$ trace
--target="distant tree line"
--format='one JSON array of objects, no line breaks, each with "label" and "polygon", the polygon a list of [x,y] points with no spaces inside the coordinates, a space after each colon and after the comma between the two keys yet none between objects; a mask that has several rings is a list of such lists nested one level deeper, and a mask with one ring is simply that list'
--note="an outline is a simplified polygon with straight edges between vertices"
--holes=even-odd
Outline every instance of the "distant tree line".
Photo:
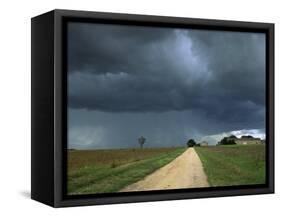
[{"label": "distant tree line", "polygon": [[218,142],[219,145],[232,145],[236,144],[235,140],[238,138],[234,135],[232,135],[228,137],[224,137],[221,141]]}]

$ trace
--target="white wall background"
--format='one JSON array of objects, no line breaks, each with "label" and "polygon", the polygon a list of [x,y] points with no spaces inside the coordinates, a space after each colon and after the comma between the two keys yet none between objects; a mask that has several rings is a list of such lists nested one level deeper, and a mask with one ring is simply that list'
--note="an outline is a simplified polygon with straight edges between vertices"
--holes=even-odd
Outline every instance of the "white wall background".
[{"label": "white wall background", "polygon": [[[22,215],[37,216],[124,216],[191,216],[236,216],[265,216],[271,213],[274,217],[280,210],[280,201],[281,197],[280,188],[280,152],[279,144],[281,140],[280,128],[281,122],[279,110],[281,109],[281,99],[279,95],[281,91],[281,77],[279,73],[280,69],[280,58],[281,18],[279,0],[254,1],[238,0],[213,0],[209,1],[197,0],[172,0],[168,1],[160,0],[103,0],[99,1],[95,0],[63,0],[59,1],[53,0],[38,1],[34,0],[17,1],[13,0],[2,0],[0,4],[1,11],[0,16],[0,69],[0,103],[0,142],[1,146],[0,153],[0,216],[18,216]],[[266,22],[274,22],[276,30],[275,54],[276,93],[276,195],[247,196],[161,202],[84,207],[60,209],[53,209],[29,199],[30,185],[30,18],[55,8],[98,11],[131,13],[217,19],[236,20]]]}]

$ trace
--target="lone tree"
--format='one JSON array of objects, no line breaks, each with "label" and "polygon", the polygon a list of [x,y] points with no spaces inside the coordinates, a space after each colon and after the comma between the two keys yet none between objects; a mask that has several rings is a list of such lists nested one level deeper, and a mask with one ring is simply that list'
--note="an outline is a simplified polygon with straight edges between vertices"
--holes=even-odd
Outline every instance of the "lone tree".
[{"label": "lone tree", "polygon": [[146,137],[145,139],[142,135],[139,139],[138,137],[138,143],[139,143],[141,148],[143,148],[143,144],[145,143],[146,139]]},{"label": "lone tree", "polygon": [[193,139],[189,139],[187,143],[186,143],[188,147],[192,147],[196,145],[196,143]]}]

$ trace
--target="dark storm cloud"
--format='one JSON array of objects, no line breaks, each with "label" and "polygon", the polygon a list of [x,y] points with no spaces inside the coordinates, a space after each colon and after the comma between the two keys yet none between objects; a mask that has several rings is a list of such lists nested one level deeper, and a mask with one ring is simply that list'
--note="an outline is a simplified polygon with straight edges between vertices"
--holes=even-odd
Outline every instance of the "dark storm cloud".
[{"label": "dark storm cloud", "polygon": [[235,133],[251,132],[255,136],[264,135],[265,121],[265,39],[264,34],[191,30],[107,25],[70,23],[69,28],[68,55],[69,107],[69,146],[76,148],[109,148],[132,147],[137,146],[137,138],[142,135],[147,138],[146,146],[151,147],[184,144],[188,138],[193,138],[197,141],[204,140],[214,144],[222,137]]},{"label": "dark storm cloud", "polygon": [[214,31],[186,30],[173,29],[93,24],[70,23],[68,28],[69,38],[69,104],[71,108],[111,112],[160,112],[194,110],[198,111],[213,119],[236,122],[246,125],[259,126],[264,126],[265,82],[265,39],[263,34]]},{"label": "dark storm cloud", "polygon": [[162,41],[170,35],[171,30],[161,29],[157,30],[144,28],[133,27],[129,28],[126,26],[117,25],[87,24],[74,24],[69,24],[68,30],[69,34],[69,72],[81,71],[85,71],[96,74],[108,72],[113,72],[128,71],[131,73],[141,72],[143,67],[139,68],[139,67],[146,63],[150,65],[153,61],[146,52],[149,47],[153,49],[150,45],[154,43],[158,40]]},{"label": "dark storm cloud", "polygon": [[249,33],[217,32],[209,34],[205,31],[194,31],[188,36],[192,38],[194,55],[199,55],[205,59],[208,65],[208,67],[213,73],[213,81],[218,90],[226,92],[226,95],[232,96],[236,99],[248,99],[258,104],[264,105],[265,99],[264,95],[265,91],[265,34]]}]

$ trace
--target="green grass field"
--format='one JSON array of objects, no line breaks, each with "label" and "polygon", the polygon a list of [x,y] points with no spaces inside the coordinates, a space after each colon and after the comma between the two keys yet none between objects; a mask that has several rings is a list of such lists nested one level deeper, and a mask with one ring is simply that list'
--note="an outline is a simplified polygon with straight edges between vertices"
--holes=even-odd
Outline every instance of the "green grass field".
[{"label": "green grass field", "polygon": [[117,192],[126,186],[135,182],[143,178],[154,171],[170,162],[186,150],[186,148],[183,147],[179,148],[155,148],[133,149],[107,150],[98,150],[68,151],[68,194],[72,195],[79,194],[87,194],[102,193]]},{"label": "green grass field", "polygon": [[261,184],[265,184],[265,145],[223,145],[225,146],[207,147],[196,147],[195,149],[201,160],[209,182],[210,186],[229,186],[238,185]]}]

